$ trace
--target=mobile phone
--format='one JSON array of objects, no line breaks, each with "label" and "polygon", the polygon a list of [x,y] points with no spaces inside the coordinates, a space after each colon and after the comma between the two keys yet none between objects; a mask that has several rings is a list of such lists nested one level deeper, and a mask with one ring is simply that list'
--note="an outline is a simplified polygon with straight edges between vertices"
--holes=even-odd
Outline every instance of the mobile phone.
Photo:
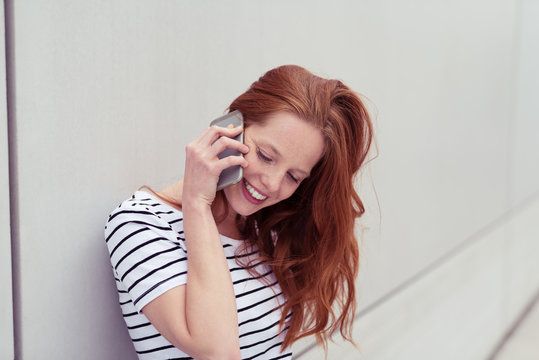
[{"label": "mobile phone", "polygon": [[[242,179],[243,173],[243,168],[237,164],[236,166],[232,166],[223,170],[220,175],[217,186],[217,190],[220,190],[226,187],[237,183]],[[236,110],[214,120],[210,124],[210,126],[228,127],[231,123],[234,127],[243,126],[243,115],[237,110]],[[237,150],[228,148],[218,155],[219,159],[229,156],[243,156],[243,154]],[[244,134],[243,131],[238,135],[234,139],[243,143],[244,141]]]}]

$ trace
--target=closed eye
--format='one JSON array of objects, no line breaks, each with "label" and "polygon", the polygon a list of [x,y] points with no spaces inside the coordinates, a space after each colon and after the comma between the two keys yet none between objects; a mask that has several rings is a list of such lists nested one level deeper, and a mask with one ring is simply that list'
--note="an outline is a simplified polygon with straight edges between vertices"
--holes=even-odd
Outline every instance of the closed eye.
[{"label": "closed eye", "polygon": [[294,175],[289,172],[287,173],[290,179],[296,183],[299,183],[299,179],[294,176]]},{"label": "closed eye", "polygon": [[[263,161],[267,163],[271,163],[273,160],[262,152],[258,147],[256,150],[256,152],[258,157]],[[290,179],[296,184],[300,182],[299,178],[295,177],[292,173],[288,172],[287,174]]]},{"label": "closed eye", "polygon": [[265,162],[270,163],[272,162],[272,159],[267,156],[261,152],[261,151],[258,147],[256,151],[258,157]]}]

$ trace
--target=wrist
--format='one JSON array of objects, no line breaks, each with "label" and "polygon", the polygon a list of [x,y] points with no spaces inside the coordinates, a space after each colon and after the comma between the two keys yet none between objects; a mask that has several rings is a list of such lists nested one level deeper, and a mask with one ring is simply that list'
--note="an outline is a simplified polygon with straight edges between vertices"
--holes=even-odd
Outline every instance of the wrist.
[{"label": "wrist", "polygon": [[182,207],[184,214],[187,213],[197,215],[212,215],[211,206],[211,202],[204,199],[185,197],[183,202]]}]

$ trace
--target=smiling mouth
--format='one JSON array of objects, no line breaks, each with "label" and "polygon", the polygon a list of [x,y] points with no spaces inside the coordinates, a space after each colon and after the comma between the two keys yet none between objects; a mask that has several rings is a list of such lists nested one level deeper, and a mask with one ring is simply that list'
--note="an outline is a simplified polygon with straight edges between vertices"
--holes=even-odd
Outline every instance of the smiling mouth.
[{"label": "smiling mouth", "polygon": [[263,200],[267,199],[267,196],[261,194],[256,190],[244,179],[243,179],[245,187],[250,196],[251,196],[255,199],[261,201],[265,201]]}]

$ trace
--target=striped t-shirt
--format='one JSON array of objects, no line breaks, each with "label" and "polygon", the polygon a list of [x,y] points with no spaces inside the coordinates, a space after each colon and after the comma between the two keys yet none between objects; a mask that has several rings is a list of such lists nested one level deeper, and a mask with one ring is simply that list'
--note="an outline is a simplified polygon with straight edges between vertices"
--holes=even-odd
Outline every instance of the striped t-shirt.
[{"label": "striped t-shirt", "polygon": [[[122,313],[139,359],[143,360],[156,359],[193,359],[165,339],[152,325],[141,311],[144,306],[160,295],[177,286],[184,285],[187,281],[187,251],[183,231],[183,219],[182,212],[170,206],[151,194],[138,190],[131,198],[125,201],[110,214],[105,227],[105,237],[117,286]],[[266,280],[252,275],[236,261],[235,251],[243,242],[220,235],[221,241],[228,264],[236,298],[238,317],[240,351],[243,359],[291,359],[292,355],[290,348],[281,353],[281,346],[288,327],[279,330],[279,321],[282,313],[281,306],[285,299],[270,267],[263,263],[256,264],[256,269]],[[243,256],[242,262],[258,255],[255,251],[250,251]]]}]

